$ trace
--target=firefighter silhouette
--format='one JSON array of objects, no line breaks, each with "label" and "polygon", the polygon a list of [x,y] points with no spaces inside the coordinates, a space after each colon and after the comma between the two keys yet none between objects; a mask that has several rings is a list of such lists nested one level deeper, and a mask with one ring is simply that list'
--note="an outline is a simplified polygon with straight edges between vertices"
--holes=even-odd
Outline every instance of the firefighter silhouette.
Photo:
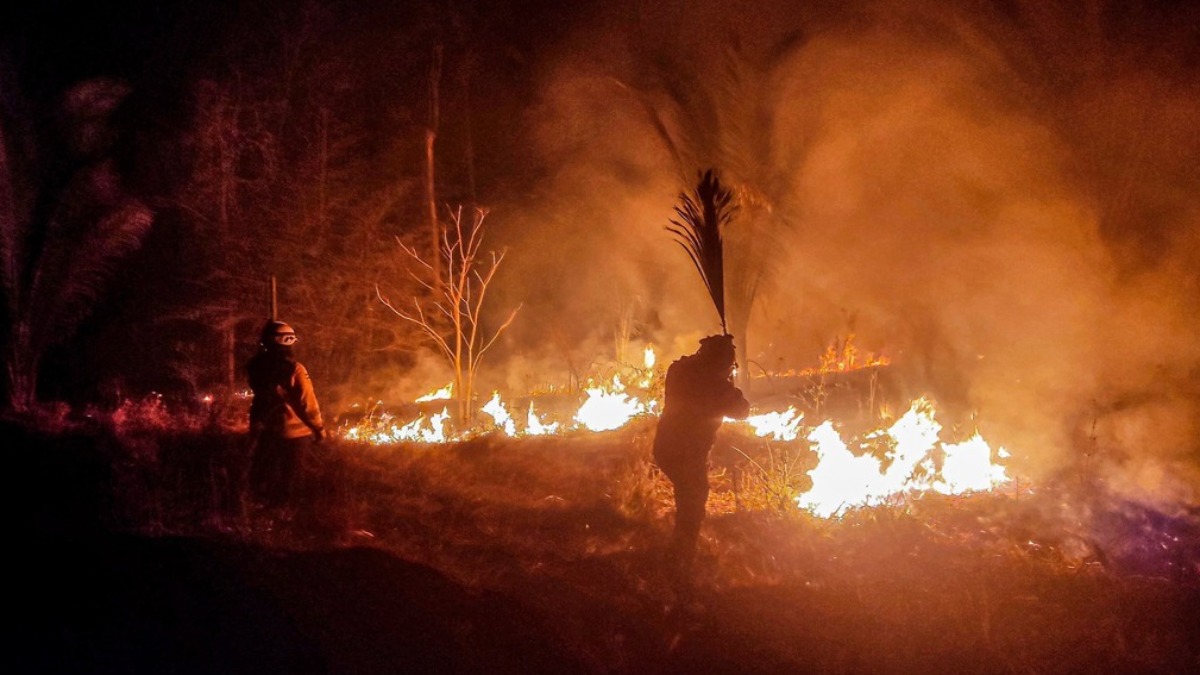
[{"label": "firefighter silhouette", "polygon": [[292,326],[278,321],[269,321],[262,329],[259,352],[250,359],[246,366],[249,382],[253,395],[249,416],[254,446],[250,476],[250,486],[256,501],[266,508],[291,507],[299,489],[301,460],[314,444],[323,440],[325,432],[321,413],[307,369],[295,359],[292,348],[298,339]]},{"label": "firefighter silhouette", "polygon": [[675,524],[668,552],[668,560],[674,573],[684,576],[690,575],[709,491],[708,470],[709,453],[723,418],[745,419],[749,413],[749,404],[732,380],[735,357],[734,341],[730,335],[716,335],[703,338],[697,353],[679,358],[669,366],[666,377],[663,412],[658,423],[653,448],[654,461],[673,484],[675,507]]}]

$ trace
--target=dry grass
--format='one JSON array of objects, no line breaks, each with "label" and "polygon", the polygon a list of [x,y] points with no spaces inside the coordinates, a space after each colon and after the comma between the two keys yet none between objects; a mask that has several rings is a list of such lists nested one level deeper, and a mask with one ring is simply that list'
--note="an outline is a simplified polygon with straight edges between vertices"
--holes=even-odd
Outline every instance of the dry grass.
[{"label": "dry grass", "polygon": [[32,485],[48,503],[93,480],[100,487],[76,512],[41,514],[43,527],[95,509],[107,529],[247,541],[280,548],[376,547],[434,568],[466,585],[507,593],[548,618],[562,639],[596,672],[1188,672],[1200,667],[1200,512],[1186,509],[1169,514],[1119,500],[1093,487],[1042,485],[1036,493],[923,498],[893,507],[856,511],[839,520],[819,520],[789,507],[790,494],[802,488],[807,458],[773,446],[742,444],[715,453],[714,492],[693,593],[682,600],[661,569],[662,547],[670,526],[670,489],[649,461],[649,422],[616,432],[518,440],[486,436],[463,444],[374,446],[332,442],[315,465],[336,484],[336,499],[324,503],[321,522],[302,526],[281,522],[279,514],[255,513],[244,498],[241,480],[247,452],[243,437],[213,428],[175,432],[149,428],[127,433],[99,424],[65,433],[32,433],[14,426],[7,431],[48,476],[67,467],[87,466],[60,486]]}]

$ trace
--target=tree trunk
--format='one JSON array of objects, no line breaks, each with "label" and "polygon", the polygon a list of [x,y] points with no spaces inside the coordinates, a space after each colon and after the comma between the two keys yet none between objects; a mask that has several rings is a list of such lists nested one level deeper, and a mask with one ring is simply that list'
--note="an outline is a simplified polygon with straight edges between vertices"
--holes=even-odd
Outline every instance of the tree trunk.
[{"label": "tree trunk", "polygon": [[476,61],[474,54],[468,54],[460,71],[464,105],[464,139],[468,194],[472,208],[478,204],[475,169],[475,152],[473,138],[471,83]]},{"label": "tree trunk", "polygon": [[430,100],[428,124],[425,134],[425,191],[430,230],[430,259],[432,267],[431,272],[435,295],[440,292],[442,281],[441,241],[442,237],[441,227],[437,211],[435,179],[435,146],[439,125],[440,85],[442,62],[442,46],[438,44],[434,46],[433,59],[429,75],[429,88]]},{"label": "tree trunk", "polygon": [[730,334],[734,336],[738,354],[737,359],[738,365],[735,383],[742,391],[744,395],[748,397],[752,394],[751,389],[751,383],[749,357],[748,322],[739,322],[730,326]]},{"label": "tree trunk", "polygon": [[7,404],[10,410],[20,412],[30,410],[36,403],[36,395],[39,361],[30,344],[28,326],[23,324],[15,332],[15,343],[7,349],[6,361],[8,380]]},{"label": "tree trunk", "polygon": [[233,391],[237,385],[236,378],[237,374],[236,357],[236,343],[233,329],[229,328],[222,331],[223,343],[223,348],[225,359],[225,380],[229,391]]}]

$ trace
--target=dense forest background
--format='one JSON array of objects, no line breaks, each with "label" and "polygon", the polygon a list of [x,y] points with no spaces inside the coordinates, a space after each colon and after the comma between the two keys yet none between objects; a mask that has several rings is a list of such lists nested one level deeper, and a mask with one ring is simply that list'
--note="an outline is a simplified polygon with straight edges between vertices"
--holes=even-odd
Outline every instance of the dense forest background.
[{"label": "dense forest background", "polygon": [[[424,4],[339,11],[322,3],[282,3],[196,7],[181,3],[46,3],[19,14],[9,25],[3,57],[5,167],[10,175],[20,236],[11,238],[26,256],[16,285],[25,287],[13,314],[63,316],[30,320],[40,399],[111,399],[157,391],[181,398],[240,385],[240,368],[270,310],[270,277],[277,276],[280,317],[300,326],[304,356],[325,383],[369,383],[411,364],[418,334],[382,312],[374,286],[384,280],[407,291],[394,237],[408,237],[422,220],[425,132],[437,130],[437,199],[444,204],[490,204],[499,192],[494,158],[507,156],[516,140],[489,129],[522,94],[516,72],[526,67],[539,37],[492,42],[517,15],[485,7]],[[80,237],[107,219],[109,237],[90,241]],[[488,102],[484,115],[471,108],[472,89]],[[77,294],[88,300],[67,307]]]}]

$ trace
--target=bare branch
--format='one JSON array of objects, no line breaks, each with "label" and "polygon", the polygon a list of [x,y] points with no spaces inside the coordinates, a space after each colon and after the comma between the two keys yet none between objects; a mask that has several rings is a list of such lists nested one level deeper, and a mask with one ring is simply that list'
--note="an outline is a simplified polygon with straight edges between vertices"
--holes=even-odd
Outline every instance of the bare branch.
[{"label": "bare branch", "polygon": [[517,314],[523,306],[523,303],[513,310],[499,328],[495,332],[492,336],[481,348],[478,355],[482,356],[487,350],[496,340],[511,324],[515,319]]},{"label": "bare branch", "polygon": [[489,258],[481,258],[480,252],[487,209],[475,209],[472,220],[464,223],[461,205],[448,211],[447,224],[442,229],[439,265],[433,265],[423,259],[414,248],[397,239],[403,254],[417,266],[417,272],[410,267],[410,274],[432,297],[423,299],[413,298],[414,310],[398,309],[376,288],[378,299],[400,318],[417,326],[436,345],[455,373],[455,389],[459,395],[460,418],[469,421],[476,376],[484,354],[515,319],[520,306],[509,313],[501,325],[490,333],[484,330],[481,319],[487,291],[506,253],[489,252]]}]

